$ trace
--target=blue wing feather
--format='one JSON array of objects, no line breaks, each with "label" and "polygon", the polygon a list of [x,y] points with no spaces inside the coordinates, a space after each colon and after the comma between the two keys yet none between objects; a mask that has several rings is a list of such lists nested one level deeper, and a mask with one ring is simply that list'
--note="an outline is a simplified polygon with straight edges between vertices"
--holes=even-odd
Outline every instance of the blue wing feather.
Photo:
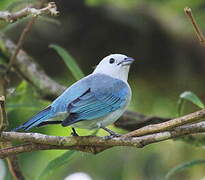
[{"label": "blue wing feather", "polygon": [[88,75],[87,77],[80,80],[74,84],[66,90],[47,108],[43,110],[37,114],[29,120],[22,125],[14,129],[13,131],[17,131],[21,129],[26,130],[28,130],[33,127],[37,126],[43,122],[47,121],[50,119],[52,119],[58,116],[58,114],[62,112],[66,112],[68,104],[80,96],[87,91],[88,87],[86,81],[89,77]]},{"label": "blue wing feather", "polygon": [[26,122],[22,125],[14,129],[13,131],[17,131],[21,129],[24,129],[26,131],[39,124],[50,117],[51,115],[51,108],[50,106],[41,111],[33,117],[28,121]]},{"label": "blue wing feather", "polygon": [[[68,105],[68,110],[70,114],[70,116],[63,121],[62,125],[65,126],[84,120],[90,120],[100,118],[107,115],[112,112],[124,106],[127,102],[127,98],[129,94],[129,88],[126,83],[120,80],[104,75],[97,75],[96,74],[95,79],[92,79],[92,83],[90,83],[90,89],[84,94],[73,101]],[[98,83],[101,82],[100,84]]]}]

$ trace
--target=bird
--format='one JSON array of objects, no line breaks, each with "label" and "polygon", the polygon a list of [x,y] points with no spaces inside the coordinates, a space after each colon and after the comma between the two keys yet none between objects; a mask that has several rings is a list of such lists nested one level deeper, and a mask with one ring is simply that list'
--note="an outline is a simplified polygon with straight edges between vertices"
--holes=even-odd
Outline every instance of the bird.
[{"label": "bird", "polygon": [[135,59],[122,54],[111,54],[102,59],[91,74],[79,80],[69,87],[58,97],[48,106],[26,122],[13,130],[13,131],[17,131],[22,130],[27,131],[34,127],[39,127],[51,124],[60,124],[64,127],[71,126],[73,132],[72,135],[75,136],[79,136],[74,128],[80,128],[92,130],[93,129],[99,129],[101,128],[108,132],[112,136],[118,136],[120,135],[111,130],[105,127],[115,122],[124,113],[128,106],[130,102],[132,93],[128,81],[127,83],[130,66],[134,61]]}]

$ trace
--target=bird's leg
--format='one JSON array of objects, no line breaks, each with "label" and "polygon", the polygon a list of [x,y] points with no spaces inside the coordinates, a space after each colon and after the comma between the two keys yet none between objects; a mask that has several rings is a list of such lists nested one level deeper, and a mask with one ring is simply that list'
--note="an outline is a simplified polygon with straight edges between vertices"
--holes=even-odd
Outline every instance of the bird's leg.
[{"label": "bird's leg", "polygon": [[79,136],[76,131],[75,128],[72,128],[73,133],[72,131],[71,134],[73,136]]},{"label": "bird's leg", "polygon": [[116,133],[113,131],[105,127],[101,127],[101,128],[109,133],[111,137],[120,137],[121,135],[117,133]]}]

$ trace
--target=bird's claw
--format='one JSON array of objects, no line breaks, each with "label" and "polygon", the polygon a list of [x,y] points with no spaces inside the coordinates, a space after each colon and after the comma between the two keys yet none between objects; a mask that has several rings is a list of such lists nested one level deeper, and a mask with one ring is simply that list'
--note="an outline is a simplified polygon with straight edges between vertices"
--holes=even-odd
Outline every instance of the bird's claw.
[{"label": "bird's claw", "polygon": [[101,127],[102,129],[109,133],[111,138],[118,137],[122,136],[121,135],[105,127]]},{"label": "bird's claw", "polygon": [[108,136],[104,136],[105,141],[106,140],[109,140],[113,138],[121,137],[121,135],[116,133],[114,134],[112,134]]},{"label": "bird's claw", "polygon": [[72,128],[71,136],[75,136],[73,137],[79,136],[75,130],[76,129]]},{"label": "bird's claw", "polygon": [[79,136],[77,133],[71,132],[71,136],[75,136],[73,137]]},{"label": "bird's claw", "polygon": [[120,137],[121,135],[122,134],[115,133],[111,133],[110,136],[114,137],[112,138],[116,137]]}]

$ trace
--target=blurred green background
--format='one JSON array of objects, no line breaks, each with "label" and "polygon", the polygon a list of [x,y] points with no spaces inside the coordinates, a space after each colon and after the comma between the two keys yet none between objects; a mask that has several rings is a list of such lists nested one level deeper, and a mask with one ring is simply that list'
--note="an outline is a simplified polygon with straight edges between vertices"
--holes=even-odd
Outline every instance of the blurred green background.
[{"label": "blurred green background", "polygon": [[[135,111],[148,115],[154,115],[164,117],[177,117],[177,102],[180,94],[186,90],[195,92],[203,101],[205,97],[204,89],[205,65],[205,49],[199,43],[190,24],[183,11],[184,7],[188,6],[192,8],[194,14],[202,29],[205,29],[205,1],[201,0],[97,0],[56,0],[60,16],[53,18],[48,16],[39,17],[23,46],[24,50],[30,54],[46,70],[47,74],[60,83],[68,86],[75,82],[75,79],[57,53],[48,46],[52,44],[57,44],[65,48],[74,58],[86,75],[92,72],[94,67],[103,57],[112,53],[120,53],[128,55],[136,59],[135,63],[131,68],[129,81],[133,91],[133,95],[129,110]],[[203,159],[205,153],[203,147],[196,147],[185,143],[179,140],[163,142],[150,145],[142,149],[118,147],[105,151],[97,155],[76,152],[70,160],[65,165],[54,170],[43,179],[61,180],[70,174],[76,172],[84,172],[90,175],[93,180],[163,180],[170,169],[182,163],[197,159]],[[42,100],[31,86],[14,78],[10,88],[15,91],[8,97],[7,110],[11,128],[15,127],[29,119],[34,114],[51,102]],[[19,156],[21,166],[26,177],[32,180],[37,179],[49,162],[66,151],[45,151],[41,152],[26,153]],[[31,17],[28,17],[11,24],[4,22],[0,22],[0,30],[16,43],[23,29]],[[205,179],[204,165],[199,165],[174,175],[169,179],[178,180],[182,179],[189,180]],[[38,0],[0,0],[0,10],[16,11],[32,3],[38,3]],[[70,135],[70,128],[63,128],[59,126],[48,126],[31,131],[64,136]],[[185,109],[185,113],[197,110],[197,108],[187,103]],[[79,135],[88,135],[93,132],[78,129]],[[125,133],[125,131],[110,126],[120,133]],[[12,179],[8,171],[5,180]],[[106,135],[102,130],[97,135]]]}]

